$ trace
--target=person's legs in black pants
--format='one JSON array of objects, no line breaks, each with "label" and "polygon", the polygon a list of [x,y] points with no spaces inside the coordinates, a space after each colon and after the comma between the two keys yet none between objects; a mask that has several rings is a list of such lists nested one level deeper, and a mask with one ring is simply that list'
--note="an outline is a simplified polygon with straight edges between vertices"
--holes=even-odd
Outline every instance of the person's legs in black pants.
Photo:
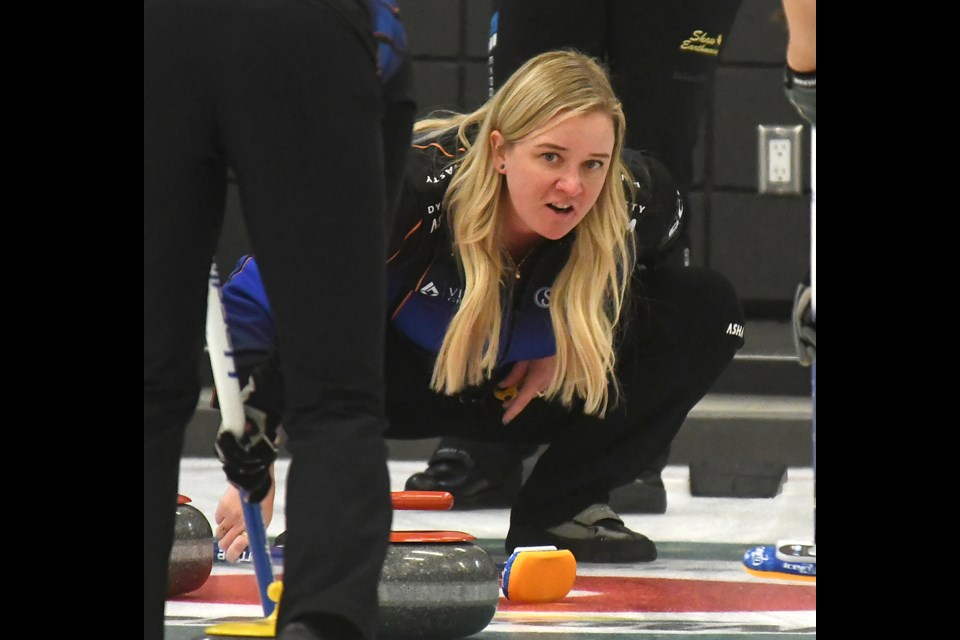
[{"label": "person's legs in black pants", "polygon": [[[729,331],[731,325],[743,326],[743,316],[737,295],[728,281],[716,272],[707,269],[666,267],[645,273],[634,281],[629,319],[624,328],[624,340],[618,352],[618,376],[622,384],[622,402],[602,419],[574,414],[557,432],[557,436],[536,463],[511,513],[511,526],[506,548],[536,544],[544,528],[563,522],[592,503],[606,503],[610,492],[649,468],[678,432],[690,410],[700,401],[743,343],[739,331]],[[523,412],[510,426],[521,433],[527,425]],[[532,413],[526,420],[537,420]]]},{"label": "person's legs in black pants", "polygon": [[378,625],[376,591],[388,539],[391,516],[383,414],[384,204],[381,89],[370,51],[358,29],[348,27],[321,2],[297,1],[272,3],[225,0],[221,3],[164,2],[145,6],[144,439],[145,637],[161,637],[168,556],[172,541],[178,465],[184,427],[198,399],[198,359],[202,352],[207,276],[222,218],[228,162],[237,175],[246,225],[273,309],[286,386],[284,423],[291,457],[287,491],[284,591],[278,622],[279,635],[293,619],[326,625],[355,637],[372,637]]},{"label": "person's legs in black pants", "polygon": [[[170,52],[170,38],[189,24],[194,33],[207,32],[214,18],[191,14],[186,21],[172,3],[147,2],[144,7],[144,466],[143,504],[144,638],[162,640],[170,553],[174,535],[179,466],[186,425],[196,408],[200,388],[199,363],[203,349],[208,275],[222,219],[226,192],[227,169],[225,160],[217,152],[210,123],[214,114],[194,100],[192,83],[201,84],[214,80],[212,68],[191,59],[191,51]],[[189,80],[184,70],[191,67]]]},{"label": "person's legs in black pants", "polygon": [[[729,282],[714,270],[665,267],[645,272],[635,280],[623,340],[618,351],[618,373],[623,389],[622,401],[603,418],[584,415],[578,407],[568,410],[554,403],[535,400],[507,426],[501,425],[502,408],[491,392],[483,402],[464,402],[458,397],[441,396],[429,391],[430,364],[394,331],[388,331],[387,366],[388,438],[422,438],[443,434],[484,445],[506,444],[508,450],[549,442],[522,488],[511,512],[511,525],[505,547],[553,544],[569,549],[580,542],[551,532],[593,505],[607,504],[611,490],[626,483],[650,467],[679,430],[690,410],[700,401],[743,343],[738,330],[729,327],[744,324],[738,297]],[[621,537],[630,549],[609,551],[617,542],[605,543],[595,535],[578,561],[629,561],[654,559],[656,553],[651,542],[632,532]]]},{"label": "person's legs in black pants", "polygon": [[[282,31],[252,25],[248,37],[275,48],[280,55],[238,52],[232,63],[238,75],[226,127],[239,184],[244,217],[274,315],[285,390],[284,427],[291,458],[287,481],[284,592],[279,610],[278,630],[293,620],[323,612],[345,617],[370,638],[376,630],[376,586],[387,546],[391,515],[384,432],[382,360],[385,305],[385,224],[380,86],[357,35],[336,27],[336,17],[315,4],[305,3],[301,11],[280,16]],[[284,66],[263,62],[283,58]]]}]

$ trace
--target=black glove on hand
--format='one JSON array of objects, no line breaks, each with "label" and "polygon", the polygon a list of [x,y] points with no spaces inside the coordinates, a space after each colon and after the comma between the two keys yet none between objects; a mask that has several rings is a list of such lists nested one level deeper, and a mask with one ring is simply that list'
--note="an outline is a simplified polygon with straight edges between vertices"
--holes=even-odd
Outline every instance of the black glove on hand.
[{"label": "black glove on hand", "polygon": [[816,71],[805,73],[798,73],[785,66],[785,92],[787,97],[802,117],[812,124],[816,125]]},{"label": "black glove on hand", "polygon": [[266,413],[245,405],[246,420],[244,433],[240,440],[230,431],[222,430],[218,434],[216,442],[216,451],[229,481],[239,488],[246,490],[249,494],[249,503],[260,503],[269,491],[271,486],[270,468],[277,456],[277,450],[266,432]]},{"label": "black glove on hand", "polygon": [[[247,394],[244,400],[247,409],[254,409],[266,414],[262,425],[271,441],[276,442],[278,428],[283,408],[283,398],[284,388],[278,356],[275,352],[271,354],[257,353],[248,353],[235,356],[236,369],[241,386]],[[251,414],[248,410],[248,416],[260,414]]]}]

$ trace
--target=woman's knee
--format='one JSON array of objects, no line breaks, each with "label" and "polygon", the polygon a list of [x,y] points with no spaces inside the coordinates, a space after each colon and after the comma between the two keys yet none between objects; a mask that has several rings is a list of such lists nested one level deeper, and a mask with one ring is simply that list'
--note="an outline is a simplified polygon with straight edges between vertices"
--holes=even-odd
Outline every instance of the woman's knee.
[{"label": "woman's knee", "polygon": [[745,321],[740,299],[732,283],[720,272],[705,268],[688,269],[692,281],[689,307],[691,311],[690,322],[696,343],[702,348],[712,350],[728,362],[744,344],[745,334]]},{"label": "woman's knee", "polygon": [[675,318],[683,327],[683,342],[695,345],[700,349],[707,348],[713,345],[732,354],[742,346],[744,337],[744,316],[739,297],[733,284],[721,272],[703,267],[665,267],[650,276],[650,292],[669,305],[679,317]]}]

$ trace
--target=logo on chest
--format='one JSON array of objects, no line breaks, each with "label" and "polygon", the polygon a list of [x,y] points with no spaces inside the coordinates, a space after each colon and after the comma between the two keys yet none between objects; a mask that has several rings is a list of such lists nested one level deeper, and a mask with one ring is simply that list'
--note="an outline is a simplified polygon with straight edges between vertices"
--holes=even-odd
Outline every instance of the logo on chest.
[{"label": "logo on chest", "polygon": [[439,287],[432,281],[418,289],[420,294],[430,297],[441,297],[445,300],[454,304],[459,304],[463,295],[463,287],[448,287],[450,286]]},{"label": "logo on chest", "polygon": [[545,309],[549,307],[551,292],[551,287],[542,287],[537,289],[533,298],[536,305],[541,308]]}]

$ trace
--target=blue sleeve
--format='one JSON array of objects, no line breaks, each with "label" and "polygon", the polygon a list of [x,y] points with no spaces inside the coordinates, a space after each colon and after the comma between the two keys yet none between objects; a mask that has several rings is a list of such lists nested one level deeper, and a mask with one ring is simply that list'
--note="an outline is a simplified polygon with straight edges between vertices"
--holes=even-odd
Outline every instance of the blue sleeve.
[{"label": "blue sleeve", "polygon": [[233,349],[236,354],[254,352],[268,353],[272,351],[275,343],[275,330],[271,310],[256,262],[252,256],[244,256],[238,261],[237,265],[221,289],[222,298],[226,313],[227,323]]},{"label": "blue sleeve", "polygon": [[371,4],[374,27],[374,38],[378,44],[378,68],[382,83],[390,81],[409,55],[406,29],[401,19],[399,8],[394,0],[373,0]]}]

